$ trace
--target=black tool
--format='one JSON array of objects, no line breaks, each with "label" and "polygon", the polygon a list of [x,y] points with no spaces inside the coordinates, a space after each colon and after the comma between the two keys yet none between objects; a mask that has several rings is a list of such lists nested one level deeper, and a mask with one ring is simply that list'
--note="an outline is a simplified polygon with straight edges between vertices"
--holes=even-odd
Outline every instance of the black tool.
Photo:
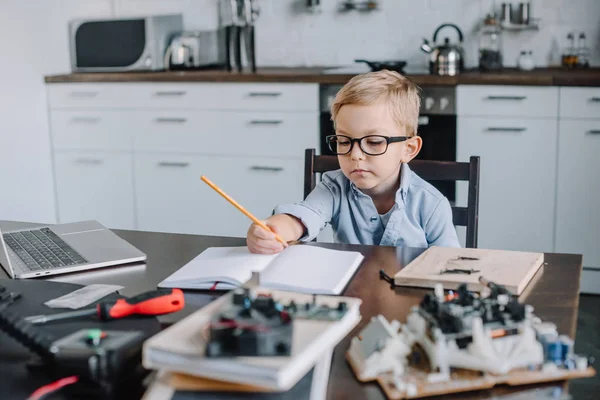
[{"label": "black tool", "polygon": [[184,305],[184,297],[183,292],[179,289],[162,289],[144,293],[129,299],[119,299],[115,301],[98,303],[95,308],[74,311],[47,315],[38,315],[25,318],[26,321],[35,324],[41,324],[53,321],[71,319],[95,315],[102,321],[121,318],[133,315],[160,315],[175,312],[181,310]]},{"label": "black tool", "polygon": [[465,274],[469,275],[473,273],[477,273],[481,271],[480,270],[468,269],[445,269],[441,271],[440,270],[440,275],[445,274]]}]

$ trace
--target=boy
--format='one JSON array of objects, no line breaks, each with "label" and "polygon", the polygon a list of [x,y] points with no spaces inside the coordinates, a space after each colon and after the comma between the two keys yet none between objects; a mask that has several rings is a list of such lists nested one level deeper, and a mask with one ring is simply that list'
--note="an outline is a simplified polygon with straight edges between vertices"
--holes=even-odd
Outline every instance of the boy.
[{"label": "boy", "polygon": [[327,137],[328,146],[338,157],[341,170],[324,173],[321,181],[304,201],[277,206],[266,224],[273,232],[269,232],[254,223],[247,232],[247,245],[252,253],[272,254],[283,250],[284,246],[275,239],[274,231],[286,241],[311,241],[329,222],[332,226],[336,243],[423,247],[436,246],[460,247],[452,219],[450,203],[438,190],[411,171],[407,163],[418,155],[423,141],[417,134],[420,100],[417,86],[398,73],[385,70],[359,75],[351,79],[338,93],[330,110],[336,133]]}]

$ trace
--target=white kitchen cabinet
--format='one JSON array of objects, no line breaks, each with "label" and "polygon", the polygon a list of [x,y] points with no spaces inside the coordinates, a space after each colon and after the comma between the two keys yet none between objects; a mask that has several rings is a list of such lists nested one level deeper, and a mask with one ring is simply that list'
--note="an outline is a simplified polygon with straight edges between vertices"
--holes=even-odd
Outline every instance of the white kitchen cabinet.
[{"label": "white kitchen cabinet", "polygon": [[60,223],[94,219],[110,228],[123,229],[134,229],[135,223],[133,192],[132,157],[130,153],[95,152],[61,152],[54,153],[58,210],[58,217]]},{"label": "white kitchen cabinet", "polygon": [[303,158],[305,148],[313,147],[318,143],[319,121],[315,113],[302,112],[244,111],[221,110],[223,111],[192,110],[194,111],[131,112],[131,118],[136,120],[134,131],[134,146],[136,152],[164,152],[202,154],[274,157],[288,157]]},{"label": "white kitchen cabinet", "polygon": [[558,180],[556,226],[556,252],[584,254],[584,266],[600,268],[600,213],[598,209],[600,202],[600,180],[597,175],[600,170],[600,119],[595,120],[561,120],[559,127]]},{"label": "white kitchen cabinet", "polygon": [[463,116],[496,116],[538,118],[556,118],[558,111],[558,89],[554,87],[540,87],[505,85],[501,86],[491,85],[459,85],[457,92],[458,115]]},{"label": "white kitchen cabinet", "polygon": [[279,203],[299,201],[302,197],[303,181],[303,160],[297,160],[256,157],[192,156],[165,153],[161,154],[135,154],[136,198],[138,221],[138,226],[141,230],[244,237],[251,223],[249,219],[211,188],[199,179],[204,174],[224,191],[259,218],[264,219],[271,215],[273,208]]},{"label": "white kitchen cabinet", "polygon": [[571,118],[600,119],[600,88],[596,87],[565,87],[560,89],[560,119]]},{"label": "white kitchen cabinet", "polygon": [[50,115],[50,122],[52,129],[52,142],[54,150],[81,150],[104,151],[133,151],[133,133],[137,125],[135,120],[131,118],[131,112],[125,111],[109,111],[95,109],[97,110],[53,110]]},{"label": "white kitchen cabinet", "polygon": [[318,111],[318,84],[290,83],[203,83],[184,82],[180,83],[162,82],[130,82],[126,83],[59,83],[49,85],[49,102],[54,109],[94,109],[98,108],[119,110],[140,108],[147,109],[179,109],[244,110],[303,111]]},{"label": "white kitchen cabinet", "polygon": [[203,173],[258,217],[267,218],[278,203],[302,200],[304,149],[319,147],[319,122],[318,85],[301,83],[180,83],[127,83],[71,83],[49,84],[48,91],[58,205],[61,221],[96,218],[110,227],[213,235],[244,236],[251,222],[199,179]]},{"label": "white kitchen cabinet", "polygon": [[600,167],[598,156],[600,149],[600,87],[561,87],[560,92],[557,193],[555,244],[555,252],[583,254],[583,267],[580,289],[582,293],[600,294],[600,215],[598,209],[600,198],[600,181],[597,176],[597,172]]},{"label": "white kitchen cabinet", "polygon": [[[457,157],[458,161],[467,161],[471,155],[481,156],[480,177],[479,229],[479,247],[496,249],[551,252],[553,248],[557,133],[556,121],[552,119],[529,119],[519,118],[465,117],[458,117]],[[457,188],[457,204],[466,204],[467,196],[466,186],[460,184]]]}]

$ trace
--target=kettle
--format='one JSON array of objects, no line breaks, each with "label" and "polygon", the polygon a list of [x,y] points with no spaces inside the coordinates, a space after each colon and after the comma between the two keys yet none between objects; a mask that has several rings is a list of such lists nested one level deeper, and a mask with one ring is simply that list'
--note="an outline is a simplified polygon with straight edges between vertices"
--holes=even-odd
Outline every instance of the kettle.
[{"label": "kettle", "polygon": [[[427,39],[424,39],[422,45],[420,46],[421,50],[430,55],[429,58],[429,69],[431,74],[442,75],[448,75],[453,76],[464,70],[464,54],[462,46],[463,40],[463,34],[457,25],[446,23],[439,26],[435,31],[433,37],[433,48],[429,43]],[[458,32],[459,40],[459,44],[452,44],[447,36],[444,40],[444,43],[436,46],[438,32],[445,27],[452,27]]]}]

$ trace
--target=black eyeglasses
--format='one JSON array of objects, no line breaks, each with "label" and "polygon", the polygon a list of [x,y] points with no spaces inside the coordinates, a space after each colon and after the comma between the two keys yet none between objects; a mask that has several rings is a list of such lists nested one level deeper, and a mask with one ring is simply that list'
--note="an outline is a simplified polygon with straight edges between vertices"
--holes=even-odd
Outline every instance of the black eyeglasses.
[{"label": "black eyeglasses", "polygon": [[408,140],[410,138],[406,136],[399,136],[391,137],[379,135],[370,135],[359,138],[353,138],[343,135],[330,135],[326,137],[326,141],[330,150],[336,155],[344,155],[349,154],[352,150],[354,143],[358,143],[363,153],[374,156],[384,154],[387,150],[390,143],[401,142]]}]

